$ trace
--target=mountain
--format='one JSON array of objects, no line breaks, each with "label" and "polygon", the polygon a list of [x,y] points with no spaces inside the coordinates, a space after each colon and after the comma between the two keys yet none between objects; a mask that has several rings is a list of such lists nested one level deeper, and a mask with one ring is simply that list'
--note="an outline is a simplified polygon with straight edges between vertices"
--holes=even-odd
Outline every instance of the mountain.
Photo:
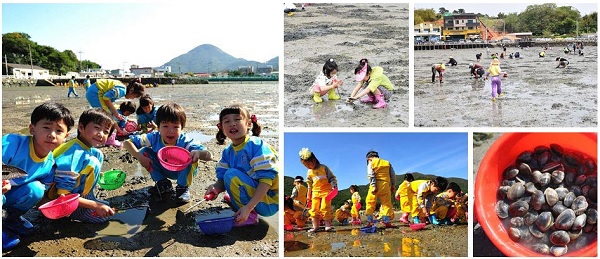
[{"label": "mountain", "polygon": [[171,66],[173,73],[186,73],[188,72],[197,73],[218,72],[228,70],[236,70],[241,66],[253,66],[256,68],[258,64],[261,67],[268,65],[272,65],[274,69],[278,71],[279,57],[276,57],[268,61],[264,64],[261,63],[263,62],[251,61],[241,58],[234,57],[226,53],[214,45],[208,44],[203,44],[186,53],[174,58],[163,65],[164,66]]},{"label": "mountain", "polygon": [[[344,189],[340,189],[337,196],[332,200],[332,207],[335,209],[339,208],[345,200],[351,199],[349,188]],[[284,192],[285,196],[290,196],[293,188],[294,177],[284,176]],[[454,182],[458,184],[464,193],[468,193],[468,180],[460,178],[451,177],[446,179],[450,182]],[[360,195],[362,200],[361,203],[363,208],[366,208],[365,201],[367,194],[368,188],[367,184],[362,185],[358,185]],[[430,180],[438,176],[428,174],[424,174],[416,172],[412,172],[413,176],[415,180],[427,179]],[[397,190],[398,185],[403,182],[404,175],[396,175],[396,186],[395,190]],[[399,210],[400,206],[399,201],[392,199],[393,207]],[[365,175],[364,182],[367,182]]]}]

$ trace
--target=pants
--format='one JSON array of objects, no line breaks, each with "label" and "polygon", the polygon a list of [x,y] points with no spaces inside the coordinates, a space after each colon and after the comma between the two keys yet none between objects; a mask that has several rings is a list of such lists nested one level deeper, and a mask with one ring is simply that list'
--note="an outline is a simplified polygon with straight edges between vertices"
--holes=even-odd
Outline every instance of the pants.
[{"label": "pants", "polygon": [[[386,101],[389,100],[392,94],[392,91],[390,91],[384,87],[382,86],[378,86],[377,89],[383,94],[384,98]],[[375,98],[374,94],[373,92],[369,92],[366,94],[370,97]],[[364,88],[365,87],[368,86],[363,84]]]},{"label": "pants", "polygon": [[[420,215],[422,211],[422,207],[420,209],[417,201],[417,197],[416,193],[413,193],[413,197],[411,202],[412,210],[411,217],[419,216],[423,216],[425,215]],[[431,207],[433,198],[435,198],[435,194],[433,193],[429,193],[425,195],[424,200],[425,206],[428,212]]]},{"label": "pants", "polygon": [[442,72],[438,71],[436,69],[435,66],[432,66],[432,83],[436,82],[435,81],[435,77],[436,73],[436,70],[438,74],[439,74],[439,79],[441,83],[442,81]]},{"label": "pants", "polygon": [[[109,220],[109,217],[100,217],[93,214],[94,210],[81,207],[78,207],[70,216],[71,219],[89,223],[100,223],[105,222]],[[96,199],[92,191],[85,196],[81,196],[81,197],[86,199],[95,201],[108,205],[109,203],[105,201],[99,200]]]},{"label": "pants", "polygon": [[33,181],[23,185],[17,186],[12,186],[10,191],[2,195],[2,208],[12,212],[11,214],[19,214],[17,215],[9,215],[12,216],[20,216],[25,213],[30,209],[34,207],[42,199],[44,195],[45,187],[41,182],[37,181]]},{"label": "pants", "polygon": [[325,221],[334,219],[333,218],[331,206],[331,201],[326,200],[327,192],[319,193],[321,192],[313,192],[312,194],[310,212],[309,210],[310,215],[313,219],[316,217],[320,217]]},{"label": "pants", "polygon": [[68,94],[68,96],[69,98],[72,92],[75,96],[78,96],[73,87],[69,87]]},{"label": "pants", "polygon": [[389,182],[383,181],[377,181],[376,183],[377,189],[377,193],[375,194],[372,193],[373,187],[369,185],[369,188],[366,199],[366,210],[365,214],[368,216],[372,216],[374,212],[377,200],[379,198],[381,205],[380,209],[379,216],[389,216],[392,220],[394,217],[394,212],[392,206],[391,191],[391,187]]},{"label": "pants", "polygon": [[[259,183],[258,181],[253,179],[245,173],[235,168],[230,168],[225,172],[224,179],[225,188],[231,199],[233,208],[237,210],[246,205],[252,198]],[[256,205],[255,210],[259,215],[268,217],[273,215],[279,210],[278,199],[278,192],[274,190],[269,190],[259,203]]]},{"label": "pants", "polygon": [[351,212],[350,213],[353,218],[358,218],[360,217],[359,210],[356,206],[357,205],[353,205],[351,209]]},{"label": "pants", "polygon": [[502,93],[501,86],[501,80],[500,76],[493,76],[491,80],[492,92],[492,97],[496,97],[496,92],[498,95]]},{"label": "pants", "polygon": [[412,206],[411,201],[413,198],[413,193],[411,192],[405,196],[403,195],[400,196],[400,199],[401,211],[405,213],[411,213],[412,211]]},{"label": "pants", "polygon": [[188,187],[191,186],[193,178],[197,173],[198,170],[197,163],[192,163],[184,169],[176,172],[165,169],[160,163],[156,152],[154,152],[151,148],[147,147],[140,148],[140,153],[145,155],[152,160],[152,170],[150,173],[152,179],[157,182],[166,178],[171,179],[176,179],[179,186],[184,186]]}]

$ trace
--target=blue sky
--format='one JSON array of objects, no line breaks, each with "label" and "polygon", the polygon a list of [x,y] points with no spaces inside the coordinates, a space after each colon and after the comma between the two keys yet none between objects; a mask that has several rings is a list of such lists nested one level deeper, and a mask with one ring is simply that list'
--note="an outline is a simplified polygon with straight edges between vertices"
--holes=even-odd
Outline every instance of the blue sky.
[{"label": "blue sky", "polygon": [[102,3],[84,4],[62,3],[2,3],[2,33],[15,32],[23,32],[31,35],[31,40],[41,45],[50,46],[60,51],[68,49],[76,53],[81,59],[93,61],[108,69],[128,68],[133,64],[141,66],[159,66],[180,55],[184,54],[202,44],[213,44],[234,57],[263,62],[282,54],[283,25],[281,5],[259,1],[237,6],[228,1],[187,1],[171,0],[151,3]]},{"label": "blue sky", "polygon": [[415,171],[426,174],[432,174],[447,177],[457,177],[468,179],[468,133],[463,133],[284,133],[284,175],[292,177],[299,175],[306,177],[307,168],[300,162],[298,153],[302,147],[306,147],[312,150],[321,163],[327,165],[337,177],[339,188],[344,189],[353,184],[367,184],[365,155],[371,149],[377,151],[382,159],[389,160],[398,175]]},{"label": "blue sky", "polygon": [[[518,1],[504,1],[501,3],[482,3],[484,2],[475,3],[414,3],[414,9],[434,9],[437,13],[440,7],[444,7],[446,9],[451,11],[461,9],[465,9],[466,12],[471,13],[478,13],[487,14],[491,16],[495,16],[502,11],[504,14],[513,13],[519,13],[524,11],[528,5],[550,3],[550,2],[530,3],[526,3]],[[559,6],[571,6],[579,11],[582,16],[592,13],[598,10],[598,7],[595,1],[577,1],[577,3],[566,2],[560,3],[555,3]]]}]

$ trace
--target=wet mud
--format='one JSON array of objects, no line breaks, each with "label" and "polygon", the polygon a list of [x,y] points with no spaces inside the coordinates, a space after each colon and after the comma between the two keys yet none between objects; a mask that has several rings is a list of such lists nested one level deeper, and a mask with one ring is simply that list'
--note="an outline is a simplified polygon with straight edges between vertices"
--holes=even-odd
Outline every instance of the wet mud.
[{"label": "wet mud", "polygon": [[[409,100],[408,53],[408,19],[409,15],[408,4],[397,4],[312,4],[290,15],[286,14],[284,18],[284,54],[285,59],[284,90],[284,125],[290,127],[408,127]],[[346,102],[356,84],[354,77],[354,69],[361,58],[367,58],[372,66],[381,66],[395,87],[393,94],[385,109],[373,110],[370,104],[363,104],[358,101],[351,103]],[[309,89],[327,59],[334,59],[338,66],[338,78],[344,82],[343,86],[337,89],[337,93],[341,96],[340,100],[328,100],[324,95],[322,103],[316,104],[313,100]]]},{"label": "wet mud", "polygon": [[468,257],[468,225],[437,226],[427,225],[425,229],[417,231],[411,230],[409,226],[395,222],[396,228],[379,228],[373,233],[360,232],[361,226],[335,226],[335,232],[325,232],[309,233],[305,230],[285,231],[284,236],[284,256],[289,257],[344,257],[348,256],[359,257]]},{"label": "wet mud", "polygon": [[[415,126],[420,127],[597,127],[597,86],[597,46],[584,46],[585,56],[563,54],[561,47],[554,47],[547,51],[545,58],[539,58],[540,47],[525,48],[507,47],[507,55],[519,51],[522,57],[518,59],[500,59],[502,70],[508,72],[508,78],[502,78],[502,91],[505,95],[491,102],[491,80],[475,79],[470,75],[469,63],[476,63],[475,53],[483,53],[481,65],[487,70],[492,59],[486,55],[486,49],[425,50],[415,51],[414,94],[414,108]],[[441,85],[436,75],[436,82],[431,84],[431,68],[434,63],[448,62],[450,55],[457,60],[459,66],[447,66]],[[557,64],[556,60],[558,56],[567,58],[570,63],[567,68],[555,68]],[[490,54],[503,52],[501,47],[490,48]]]},{"label": "wet mud", "polygon": [[[275,257],[279,255],[278,224],[278,215],[261,219],[258,225],[234,229],[224,235],[210,236],[201,232],[195,223],[198,219],[209,215],[232,213],[228,205],[222,201],[222,194],[215,200],[192,206],[201,200],[206,188],[216,180],[214,169],[217,162],[200,163],[198,172],[191,187],[192,201],[187,204],[177,204],[172,197],[165,197],[162,202],[151,198],[146,190],[155,184],[145,169],[123,149],[105,147],[101,149],[105,156],[102,172],[115,168],[128,172],[126,183],[120,188],[112,191],[97,189],[96,196],[109,202],[112,207],[127,209],[105,224],[93,224],[74,222],[66,218],[55,220],[46,219],[37,209],[30,210],[25,216],[37,226],[35,235],[22,238],[20,244],[10,252],[3,252],[2,256],[15,256],[138,257],[144,256],[233,257],[243,256],[252,257]],[[183,132],[188,133],[212,152],[215,159],[220,159],[224,145],[217,145],[214,136],[217,131],[218,114],[223,107],[234,102],[244,103],[263,125],[261,136],[278,150],[278,83],[260,83],[161,86],[147,90],[158,105],[172,100],[186,108],[187,122]],[[66,98],[67,89],[58,87],[15,87],[2,89],[2,134],[17,133],[28,134],[29,117],[35,106],[49,100],[61,102],[69,108],[77,121],[79,116],[89,106],[85,98]],[[76,88],[81,96],[84,89]],[[75,137],[75,126],[70,137]]]}]

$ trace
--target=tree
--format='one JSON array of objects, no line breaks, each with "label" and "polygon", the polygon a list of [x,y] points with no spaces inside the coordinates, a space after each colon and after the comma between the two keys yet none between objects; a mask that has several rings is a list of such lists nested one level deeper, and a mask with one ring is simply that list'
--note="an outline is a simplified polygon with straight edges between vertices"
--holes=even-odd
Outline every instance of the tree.
[{"label": "tree", "polygon": [[580,33],[596,33],[597,31],[597,21],[598,17],[597,16],[597,11],[593,13],[589,14],[582,17],[579,23],[579,29]]},{"label": "tree", "polygon": [[3,34],[2,39],[2,53],[6,54],[7,60],[9,63],[13,63],[24,64],[29,63],[29,47],[34,43],[30,40],[30,36],[28,34],[19,32],[15,32],[13,33],[9,33]]},{"label": "tree", "polygon": [[500,12],[499,12],[497,16],[498,19],[504,19],[506,16],[504,13]]},{"label": "tree", "polygon": [[[441,17],[432,9],[415,9],[414,12],[415,21],[414,22],[415,25],[424,22],[431,22],[439,20]],[[421,22],[417,23],[417,21],[418,20]],[[420,19],[416,18],[419,17]]]}]

